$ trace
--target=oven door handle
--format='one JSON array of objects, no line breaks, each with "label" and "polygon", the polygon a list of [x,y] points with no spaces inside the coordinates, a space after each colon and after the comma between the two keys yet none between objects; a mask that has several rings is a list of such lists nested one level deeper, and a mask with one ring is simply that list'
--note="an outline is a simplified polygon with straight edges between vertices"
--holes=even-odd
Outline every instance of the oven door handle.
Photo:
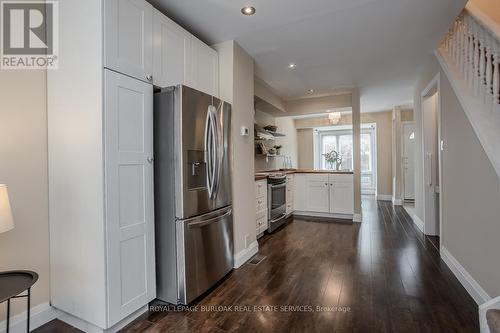
[{"label": "oven door handle", "polygon": [[282,183],[284,184],[270,185],[271,190],[272,189],[277,189],[281,188],[286,187],[286,183]]},{"label": "oven door handle", "polygon": [[270,220],[269,223],[273,223],[281,219],[286,216],[286,213],[281,214],[278,218],[277,218],[273,220]]}]

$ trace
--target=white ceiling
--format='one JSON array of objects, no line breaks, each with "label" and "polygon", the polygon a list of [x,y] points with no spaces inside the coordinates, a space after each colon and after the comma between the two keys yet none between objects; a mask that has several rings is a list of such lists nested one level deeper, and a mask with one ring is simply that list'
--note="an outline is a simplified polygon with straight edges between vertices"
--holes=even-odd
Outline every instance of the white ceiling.
[{"label": "white ceiling", "polygon": [[[386,110],[398,105],[410,103],[413,97],[413,87],[420,69],[443,35],[465,4],[467,0],[253,0],[249,2],[245,0],[147,0],[196,35],[210,44],[234,39],[255,59],[256,75],[273,87],[285,100],[308,96],[307,89],[314,89],[314,94],[328,94],[336,90],[358,86],[361,93],[361,106],[363,112]],[[257,8],[254,16],[245,16],[240,13],[240,8],[249,3]],[[289,62],[297,63],[297,68],[293,70],[286,68]]]}]

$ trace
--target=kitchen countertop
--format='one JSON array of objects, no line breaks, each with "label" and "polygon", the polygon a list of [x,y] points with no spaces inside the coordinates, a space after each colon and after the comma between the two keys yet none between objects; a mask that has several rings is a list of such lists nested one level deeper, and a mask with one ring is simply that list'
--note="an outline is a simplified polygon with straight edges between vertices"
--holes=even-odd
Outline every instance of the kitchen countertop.
[{"label": "kitchen countertop", "polygon": [[353,171],[347,171],[325,170],[303,169],[280,169],[276,170],[272,170],[259,172],[255,174],[255,180],[262,180],[267,178],[267,174],[274,173],[292,174],[299,173],[305,173],[326,174],[353,174]]}]

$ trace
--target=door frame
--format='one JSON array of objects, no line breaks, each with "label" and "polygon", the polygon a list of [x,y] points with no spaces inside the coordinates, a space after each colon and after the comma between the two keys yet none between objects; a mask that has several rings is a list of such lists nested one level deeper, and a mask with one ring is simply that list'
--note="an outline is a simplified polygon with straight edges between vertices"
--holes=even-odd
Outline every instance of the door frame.
[{"label": "door frame", "polygon": [[[413,120],[411,121],[401,121],[401,127],[400,131],[401,135],[400,134],[401,144],[401,151],[403,154],[404,148],[404,127],[407,125],[413,125],[414,132],[415,130],[415,121]],[[404,167],[402,159],[402,153],[401,156],[400,166],[401,172],[401,178],[403,186],[402,191],[402,199],[404,202],[405,198],[405,189],[406,185],[405,182]],[[416,198],[415,193],[415,177],[412,177],[414,178],[414,189],[413,200],[415,201]],[[415,167],[415,157],[413,162]],[[414,149],[414,156],[415,154],[415,147]],[[414,176],[415,176],[415,169],[414,170]]]},{"label": "door frame", "polygon": [[424,136],[425,132],[424,125],[424,119],[425,115],[423,105],[425,99],[437,93],[437,99],[436,106],[438,139],[436,143],[439,143],[437,148],[438,154],[438,164],[439,198],[438,202],[439,206],[439,210],[438,214],[439,218],[439,231],[438,233],[440,244],[442,244],[442,231],[443,209],[442,205],[444,192],[442,178],[442,150],[443,144],[442,137],[441,102],[441,93],[440,72],[438,72],[421,92],[420,100],[421,114],[421,130],[422,158],[422,171],[423,177],[422,181],[423,189],[422,193],[423,195],[423,210],[424,234],[429,234],[426,230],[426,196],[425,189],[426,185],[425,178],[425,154],[426,148]]}]

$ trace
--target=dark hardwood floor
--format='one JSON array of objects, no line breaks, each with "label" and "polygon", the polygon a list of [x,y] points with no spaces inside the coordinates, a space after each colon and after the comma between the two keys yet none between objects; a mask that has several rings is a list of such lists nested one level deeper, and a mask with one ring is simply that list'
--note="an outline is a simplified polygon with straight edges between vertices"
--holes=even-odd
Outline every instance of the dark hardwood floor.
[{"label": "dark hardwood floor", "polygon": [[[126,327],[122,332],[378,332],[479,332],[477,306],[440,258],[435,239],[423,236],[413,224],[409,216],[401,206],[393,208],[391,203],[372,200],[367,197],[363,199],[363,223],[357,224],[295,220],[274,234],[263,237],[259,242],[260,253],[268,257],[257,266],[246,264],[231,274],[197,303],[198,311],[150,311]],[[54,321],[40,328],[37,332],[75,332],[63,323]],[[227,308],[215,308],[203,312],[200,307],[218,306]]]}]

